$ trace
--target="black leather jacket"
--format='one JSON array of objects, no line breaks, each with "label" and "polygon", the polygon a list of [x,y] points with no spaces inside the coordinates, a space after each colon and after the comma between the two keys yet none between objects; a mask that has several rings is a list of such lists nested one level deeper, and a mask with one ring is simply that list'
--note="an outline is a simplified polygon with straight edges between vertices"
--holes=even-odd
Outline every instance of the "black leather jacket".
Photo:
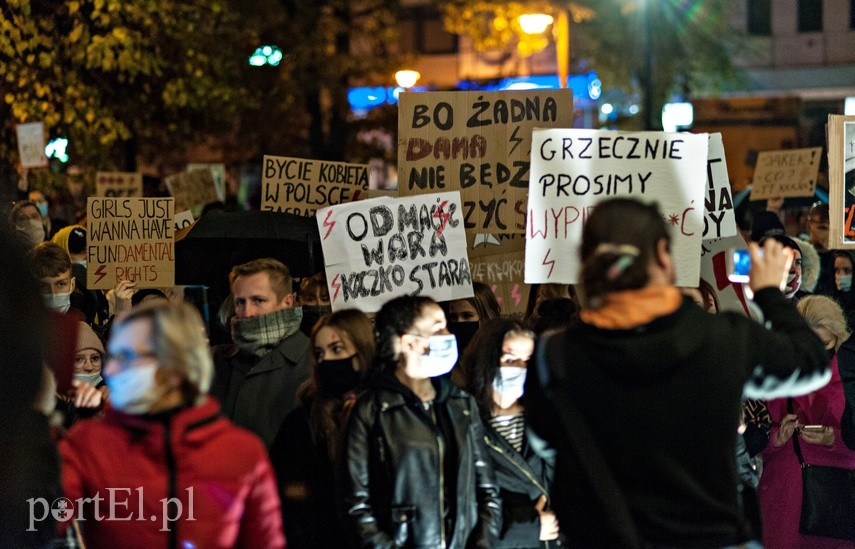
[{"label": "black leather jacket", "polygon": [[[446,379],[434,378],[437,394],[431,411],[408,389],[389,373],[377,378],[354,406],[347,429],[343,478],[345,512],[349,530],[360,547],[422,547],[443,548],[494,547],[501,524],[501,504],[498,490],[484,445],[484,430],[474,399]],[[436,422],[437,413],[446,414],[454,439],[445,443]],[[445,482],[456,482],[456,502],[443,502]],[[442,516],[442,508],[454,508],[453,531],[447,531]],[[448,479],[444,471],[449,471],[445,460],[457,458],[457,479]],[[454,445],[458,449],[455,457],[445,450]]]}]

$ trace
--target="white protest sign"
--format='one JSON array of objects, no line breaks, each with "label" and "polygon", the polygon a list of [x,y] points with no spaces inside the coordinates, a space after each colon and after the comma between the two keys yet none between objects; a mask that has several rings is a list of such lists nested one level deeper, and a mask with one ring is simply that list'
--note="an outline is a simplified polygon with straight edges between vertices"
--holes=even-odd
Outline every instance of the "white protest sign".
[{"label": "white protest sign", "polygon": [[143,197],[143,177],[141,173],[137,172],[97,172],[96,177],[96,196],[111,197]]},{"label": "white protest sign", "polygon": [[226,171],[224,163],[191,163],[187,165],[186,170],[189,172],[202,169],[207,169],[211,172],[214,182],[219,202],[225,202]]},{"label": "white protest sign", "polygon": [[45,143],[44,126],[43,122],[31,122],[33,123],[16,124],[16,131],[20,160],[22,168],[45,167],[48,165],[48,159],[45,153]]},{"label": "white protest sign", "polygon": [[174,227],[176,232],[187,227],[191,226],[195,221],[194,217],[191,210],[187,210],[175,214],[174,219]]},{"label": "white protest sign", "polygon": [[728,174],[722,137],[720,133],[709,134],[709,142],[707,166],[707,188],[705,200],[704,226],[703,239],[713,239],[737,235],[737,229],[731,189]]},{"label": "white protest sign", "polygon": [[330,298],[333,311],[354,306],[366,312],[376,312],[386,301],[401,295],[427,295],[438,301],[464,298],[473,296],[471,273],[466,246],[466,237],[463,225],[459,192],[446,192],[394,199],[378,198],[319,209],[316,215],[322,242]]},{"label": "white protest sign", "polygon": [[262,175],[262,198],[261,211],[283,212],[310,217],[320,208],[366,198],[369,182],[367,165],[339,162],[271,156],[264,156]]},{"label": "white protest sign", "polygon": [[525,283],[577,283],[582,229],[590,211],[598,202],[615,197],[634,198],[644,202],[657,202],[664,218],[671,228],[673,256],[676,264],[678,285],[695,287],[698,283],[700,267],[700,248],[704,225],[703,214],[708,144],[708,134],[652,132],[622,132],[574,129],[545,129],[533,131],[527,226]]},{"label": "white protest sign", "polygon": [[822,150],[822,146],[813,148],[791,149],[759,152],[752,182],[752,189],[750,200],[760,200],[781,197],[809,197],[814,196]]},{"label": "white protest sign", "polygon": [[137,282],[137,288],[153,288],[170,287],[174,285],[174,198],[121,198],[89,197],[87,205],[87,262],[87,289],[111,289],[122,279]]}]

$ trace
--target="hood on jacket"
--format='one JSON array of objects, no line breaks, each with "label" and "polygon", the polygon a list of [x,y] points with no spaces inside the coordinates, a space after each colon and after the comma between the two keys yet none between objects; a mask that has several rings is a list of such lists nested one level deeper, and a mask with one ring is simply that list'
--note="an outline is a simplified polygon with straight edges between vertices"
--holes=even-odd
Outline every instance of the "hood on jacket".
[{"label": "hood on jacket", "polygon": [[794,237],[791,238],[798,244],[802,255],[802,270],[801,289],[812,293],[816,288],[820,274],[820,261],[819,256],[814,246],[807,241]]}]

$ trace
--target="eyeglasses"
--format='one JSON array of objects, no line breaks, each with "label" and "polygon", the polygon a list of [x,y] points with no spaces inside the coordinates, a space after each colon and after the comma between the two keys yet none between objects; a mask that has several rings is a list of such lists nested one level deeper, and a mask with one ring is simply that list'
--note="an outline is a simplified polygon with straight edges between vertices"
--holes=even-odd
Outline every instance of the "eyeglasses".
[{"label": "eyeglasses", "polygon": [[96,353],[92,355],[76,355],[74,358],[74,364],[75,368],[82,369],[87,362],[91,363],[93,367],[99,368],[101,367],[102,361],[101,355]]},{"label": "eyeglasses", "polygon": [[152,359],[157,358],[156,353],[150,351],[142,352],[138,352],[131,350],[124,350],[114,353],[108,353],[105,357],[105,362],[115,361],[123,365],[141,359]]}]

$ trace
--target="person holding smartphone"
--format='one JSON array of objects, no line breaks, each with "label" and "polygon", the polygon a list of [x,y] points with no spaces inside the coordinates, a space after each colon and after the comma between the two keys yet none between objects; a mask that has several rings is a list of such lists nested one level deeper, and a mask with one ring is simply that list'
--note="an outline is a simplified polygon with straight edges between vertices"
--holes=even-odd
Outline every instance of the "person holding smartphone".
[{"label": "person holding smartphone", "polygon": [[849,450],[841,439],[841,419],[844,413],[845,399],[838,364],[837,350],[850,336],[844,314],[840,306],[829,297],[813,295],[804,297],[797,304],[797,308],[810,326],[823,342],[827,350],[832,376],[828,384],[804,396],[771,400],[767,404],[772,423],[768,444],[762,453],[764,465],[757,494],[763,521],[764,543],[771,549],[779,547],[805,547],[820,548],[855,547],[855,543],[825,537],[804,535],[799,532],[802,497],[802,478],[801,469],[792,440],[797,437],[805,463],[812,465],[827,465],[855,470],[855,451]]}]

